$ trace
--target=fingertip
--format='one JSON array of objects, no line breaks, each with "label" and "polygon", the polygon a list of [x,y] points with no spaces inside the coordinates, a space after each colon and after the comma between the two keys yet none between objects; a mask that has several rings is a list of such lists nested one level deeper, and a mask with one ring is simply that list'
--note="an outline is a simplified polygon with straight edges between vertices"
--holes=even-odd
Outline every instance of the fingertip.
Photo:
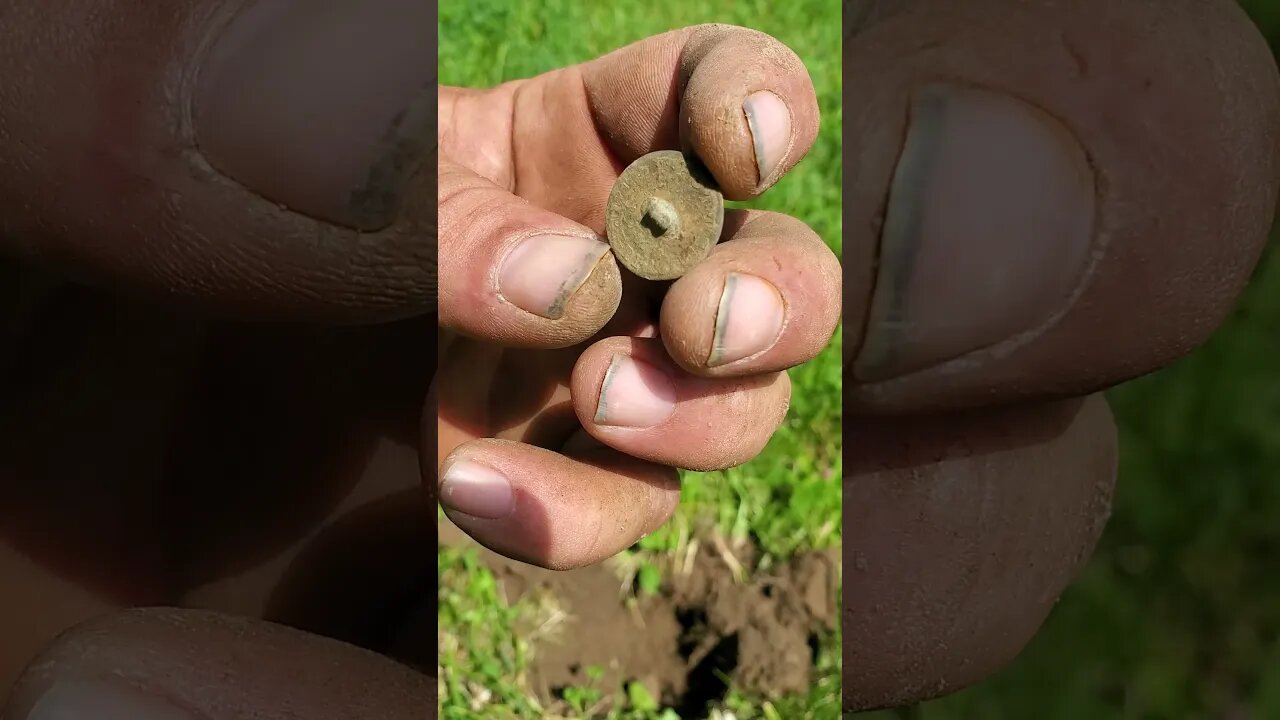
[{"label": "fingertip", "polygon": [[616,258],[612,252],[606,252],[599,258],[587,280],[566,300],[564,318],[568,327],[563,331],[574,339],[568,345],[580,343],[595,335],[609,322],[620,306],[622,293],[622,277]]},{"label": "fingertip", "polygon": [[568,347],[585,341],[600,331],[611,319],[621,303],[622,279],[616,258],[608,245],[593,237],[559,236],[535,236],[519,241],[501,262],[498,277],[498,296],[526,326],[524,338],[505,339],[500,335],[508,329],[504,323],[491,323],[492,339],[512,344],[543,348]]},{"label": "fingertip", "polygon": [[682,57],[682,69],[688,79],[681,101],[681,129],[684,143],[697,154],[715,177],[726,199],[743,200],[755,197],[771,187],[807,153],[816,138],[820,115],[813,83],[802,61],[792,49],[769,35],[744,28],[724,26],[708,26],[694,31]]},{"label": "fingertip", "polygon": [[515,496],[511,481],[501,471],[483,462],[462,457],[445,460],[439,488],[439,501],[447,510],[477,518],[491,520],[500,520],[510,516],[515,511]]},{"label": "fingertip", "polygon": [[663,465],[698,471],[721,470],[743,464],[758,455],[786,416],[791,387],[786,373],[767,372],[732,378],[707,378],[685,372],[674,363],[659,340],[613,337],[599,341],[583,352],[573,370],[571,385],[574,409],[585,430],[601,442],[628,455]]},{"label": "fingertip", "polygon": [[590,229],[574,221],[530,204],[463,167],[442,162],[439,209],[441,221],[439,260],[439,326],[478,339],[510,347],[551,349],[576,345],[596,334],[607,324],[621,303],[622,277],[611,247]]},{"label": "fingertip", "polygon": [[1278,193],[1277,76],[1272,55],[1237,3],[1175,0],[1159,4],[1082,0],[1078,3],[914,0],[888,4],[846,49],[843,72],[860,104],[846,120],[845,166],[857,179],[845,196],[845,251],[853,301],[848,315],[859,322],[848,345],[846,403],[860,412],[915,413],[1089,394],[1166,366],[1204,343],[1229,315],[1265,247]]},{"label": "fingertip", "polygon": [[618,553],[665,522],[680,499],[676,471],[624,455],[609,448],[575,441],[572,456],[520,443],[495,439],[479,439],[459,447],[442,462],[441,505],[452,522],[482,545],[504,556],[552,570],[565,570],[592,564]]},{"label": "fingertip", "polygon": [[599,427],[638,430],[663,426],[675,411],[681,396],[678,386],[680,371],[667,356],[658,340],[623,337],[610,337],[593,344],[580,355],[573,370],[570,383],[575,410],[584,429],[603,442],[608,442],[608,438],[601,438],[597,431]]},{"label": "fingertip", "polygon": [[793,140],[791,112],[785,101],[770,90],[759,90],[748,95],[743,106],[753,144],[759,182],[768,179],[791,150]]},{"label": "fingertip", "polygon": [[609,253],[608,245],[592,237],[569,235],[539,235],[525,238],[516,243],[501,262],[498,281],[499,291],[504,300],[527,312],[557,321],[564,316],[569,301],[588,281],[602,258]]},{"label": "fingertip", "polygon": [[841,317],[841,269],[838,259],[812,230],[795,219],[771,213],[751,212],[732,239],[719,245],[703,263],[672,285],[664,300],[660,317],[662,341],[674,361],[685,371],[705,377],[735,377],[787,369],[813,359],[829,344]]},{"label": "fingertip", "polygon": [[672,289],[662,312],[662,339],[673,359],[683,368],[692,373],[701,375],[734,374],[740,370],[734,366],[757,358],[769,352],[782,337],[787,317],[786,302],[778,287],[764,277],[749,272],[730,270],[712,274]]}]

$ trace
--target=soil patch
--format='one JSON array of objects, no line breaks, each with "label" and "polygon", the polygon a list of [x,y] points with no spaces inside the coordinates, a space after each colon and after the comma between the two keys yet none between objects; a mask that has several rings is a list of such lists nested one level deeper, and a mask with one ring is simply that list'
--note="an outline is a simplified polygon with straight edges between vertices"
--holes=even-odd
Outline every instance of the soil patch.
[{"label": "soil patch", "polygon": [[588,668],[601,667],[605,673],[596,686],[613,689],[626,682],[642,682],[654,697],[686,718],[703,718],[731,686],[770,697],[809,689],[819,632],[833,628],[838,616],[839,552],[804,553],[775,571],[742,578],[755,563],[751,546],[729,548],[722,542],[704,539],[690,555],[664,569],[664,584],[657,595],[638,599],[631,596],[617,569],[607,563],[568,572],[552,572],[510,560],[478,547],[454,527],[441,522],[440,542],[477,548],[483,561],[493,570],[511,602],[534,590],[551,593],[564,614],[551,638],[535,646],[530,678],[531,689],[554,711],[565,687],[591,685]]}]

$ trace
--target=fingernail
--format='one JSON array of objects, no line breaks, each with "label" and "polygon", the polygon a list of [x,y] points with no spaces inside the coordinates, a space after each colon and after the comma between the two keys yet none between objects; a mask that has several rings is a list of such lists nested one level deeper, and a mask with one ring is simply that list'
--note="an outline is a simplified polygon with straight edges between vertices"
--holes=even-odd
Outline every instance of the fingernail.
[{"label": "fingernail", "polygon": [[881,381],[922,370],[1035,330],[1066,306],[1082,280],[1090,259],[1096,183],[1085,153],[1072,133],[1048,113],[1013,97],[981,89],[941,84],[921,88],[914,100],[906,142],[893,179],[880,244],[879,270],[864,342],[854,366],[861,381]]},{"label": "fingernail", "polygon": [[784,307],[780,293],[773,284],[757,276],[731,272],[726,277],[717,314],[711,352],[707,363],[709,367],[724,365],[762,352],[773,346],[781,332],[784,319]]},{"label": "fingernail", "polygon": [[39,699],[26,716],[27,720],[82,720],[86,718],[97,720],[200,720],[196,715],[175,705],[167,700],[115,682],[95,680],[62,680],[54,683]]},{"label": "fingernail", "polygon": [[743,107],[752,137],[757,167],[760,181],[765,181],[778,166],[789,148],[791,140],[791,117],[789,108],[779,96],[769,91],[757,91],[746,98]]},{"label": "fingernail", "polygon": [[553,320],[562,317],[569,300],[586,281],[600,260],[610,250],[608,245],[590,237],[546,235],[528,237],[514,248],[503,262],[499,274],[499,293],[509,302],[527,311]]},{"label": "fingernail", "polygon": [[434,134],[435,54],[426,39],[435,22],[431,4],[415,0],[261,0],[247,5],[220,31],[200,65],[192,112],[198,147],[212,167],[273,202],[315,218],[367,232],[387,228],[397,217],[408,181],[424,161]]},{"label": "fingernail", "polygon": [[615,355],[603,378],[595,421],[599,425],[640,428],[654,427],[668,418],[674,410],[676,397],[674,384],[668,375],[651,364],[623,355]]},{"label": "fingernail", "polygon": [[514,510],[514,497],[511,485],[506,477],[492,468],[467,460],[457,460],[447,467],[443,476],[440,493],[440,501],[446,508],[471,516],[485,519],[496,520],[508,517]]}]

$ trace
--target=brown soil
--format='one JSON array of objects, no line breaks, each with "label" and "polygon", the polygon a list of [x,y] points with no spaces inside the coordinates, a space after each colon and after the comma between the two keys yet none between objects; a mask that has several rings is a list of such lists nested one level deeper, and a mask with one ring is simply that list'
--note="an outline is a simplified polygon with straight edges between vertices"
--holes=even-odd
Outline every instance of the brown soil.
[{"label": "brown soil", "polygon": [[[675,708],[683,718],[705,718],[710,706],[725,695],[729,686],[769,696],[808,689],[818,633],[834,627],[837,617],[838,552],[804,554],[774,572],[758,574],[740,583],[731,564],[751,568],[755,563],[751,547],[730,548],[706,540],[687,566],[666,568],[663,587],[656,596],[628,602],[617,571],[607,563],[569,572],[551,572],[512,561],[480,548],[481,558],[494,571],[512,602],[534,589],[551,593],[568,616],[553,639],[536,645],[530,676],[531,689],[555,711],[563,687],[589,685],[586,669],[595,666],[606,670],[599,687],[614,688],[624,682],[641,681],[665,707]],[[441,525],[441,543],[476,546],[452,526]]]}]

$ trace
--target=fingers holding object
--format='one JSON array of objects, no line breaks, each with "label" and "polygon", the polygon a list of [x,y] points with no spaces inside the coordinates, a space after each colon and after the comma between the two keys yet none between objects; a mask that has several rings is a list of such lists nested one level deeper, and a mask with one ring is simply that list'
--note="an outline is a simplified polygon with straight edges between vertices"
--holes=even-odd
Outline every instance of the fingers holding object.
[{"label": "fingers holding object", "polygon": [[837,257],[811,229],[798,220],[785,215],[756,211],[731,211],[728,222],[733,229],[726,241],[715,247],[708,258],[674,283],[664,299],[661,314],[661,337],[672,359],[688,372],[709,377],[732,377],[785,370],[813,359],[829,342],[839,321],[841,309],[841,271]]},{"label": "fingers holding object", "polygon": [[483,438],[459,446],[442,461],[439,474],[439,499],[450,519],[477,541],[502,555],[551,569],[566,569],[588,565],[615,555],[668,520],[680,497],[677,471],[592,444],[560,453],[518,442]]},{"label": "fingers holding object", "polygon": [[659,339],[613,337],[598,342],[583,352],[574,369],[571,384],[574,409],[587,433],[614,449],[652,462],[694,470],[722,469],[746,463],[760,452],[784,419],[790,402],[790,381],[784,372],[768,372],[740,378],[710,378],[693,375],[679,368],[669,357]]}]

